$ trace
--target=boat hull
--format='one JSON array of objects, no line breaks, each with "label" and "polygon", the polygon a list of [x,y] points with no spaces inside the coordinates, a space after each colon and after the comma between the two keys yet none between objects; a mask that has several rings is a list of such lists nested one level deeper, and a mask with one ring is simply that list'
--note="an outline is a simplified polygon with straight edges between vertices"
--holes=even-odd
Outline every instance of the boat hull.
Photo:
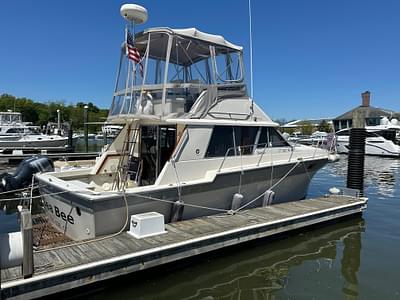
[{"label": "boat hull", "polygon": [[[142,194],[132,193],[128,190],[125,194],[121,193],[114,193],[105,199],[91,200],[81,196],[78,192],[66,192],[49,183],[50,182],[39,182],[46,212],[54,225],[68,236],[75,240],[81,240],[114,233],[122,229],[129,215],[153,211],[163,214],[167,223],[171,221],[171,213],[174,208],[174,203],[178,198],[177,187],[160,188]],[[294,166],[294,162],[272,167],[264,167],[246,171],[242,176],[242,184],[239,190],[240,172],[224,173],[218,174],[214,181],[210,183],[182,185],[182,199],[186,205],[183,210],[182,219],[188,219],[220,213],[224,210],[231,210],[233,195],[239,192],[244,196],[241,206],[247,204],[246,209],[262,206],[263,197],[253,201],[256,197],[268,190],[271,185],[276,185],[273,189],[275,196],[271,204],[283,202],[300,200],[306,197],[309,184],[312,177],[328,160],[321,159],[298,164],[281,182],[277,184]],[[128,215],[126,210],[125,198],[128,206]]]},{"label": "boat hull", "polygon": [[[400,157],[400,150],[399,146],[395,145],[393,142],[381,139],[377,141],[368,139],[367,137],[365,147],[365,154],[368,155],[380,156],[389,157]],[[349,154],[349,138],[345,139],[341,138],[338,138],[337,143],[337,153]]]},{"label": "boat hull", "polygon": [[[68,139],[66,136],[65,138],[45,139],[17,139],[19,140],[0,139],[0,149],[22,149],[29,148],[27,149],[38,148],[54,148],[67,147],[68,145]],[[73,143],[75,143],[77,139],[75,139],[77,138],[73,139]]]}]

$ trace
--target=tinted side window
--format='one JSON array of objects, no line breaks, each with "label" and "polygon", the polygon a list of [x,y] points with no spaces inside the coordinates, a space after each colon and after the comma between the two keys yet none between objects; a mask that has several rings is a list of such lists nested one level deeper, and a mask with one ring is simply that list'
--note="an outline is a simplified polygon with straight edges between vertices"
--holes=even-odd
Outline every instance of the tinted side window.
[{"label": "tinted side window", "polygon": [[[206,157],[224,157],[228,149],[234,147],[233,138],[233,128],[230,126],[215,126],[212,134],[208,148],[206,153]],[[228,154],[230,156],[235,154],[232,149]]]},{"label": "tinted side window", "polygon": [[261,129],[261,133],[258,141],[257,148],[272,147],[279,147],[288,146],[288,144],[284,138],[279,134],[275,128],[270,128],[264,127]]},{"label": "tinted side window", "polygon": [[256,136],[259,128],[257,127],[248,127],[242,126],[244,127],[234,127],[235,135],[235,142],[236,146],[241,146],[241,150],[243,155],[250,154],[252,154]]},{"label": "tinted side window", "polygon": [[273,147],[280,147],[287,146],[288,144],[284,138],[279,134],[275,128],[269,128],[269,144]]}]

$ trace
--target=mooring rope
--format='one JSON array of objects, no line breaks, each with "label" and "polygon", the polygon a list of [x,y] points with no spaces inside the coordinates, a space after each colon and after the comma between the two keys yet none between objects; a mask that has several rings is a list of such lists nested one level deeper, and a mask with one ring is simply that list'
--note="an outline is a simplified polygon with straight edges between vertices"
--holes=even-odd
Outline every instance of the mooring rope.
[{"label": "mooring rope", "polygon": [[[15,193],[31,189],[32,187],[31,185],[28,186],[23,188],[21,188],[12,190],[1,192],[0,191],[0,195]],[[44,186],[42,185],[43,186],[37,185],[35,187],[34,185],[33,188],[38,188]],[[1,198],[0,200],[1,202]]]},{"label": "mooring rope", "polygon": [[[231,210],[224,209],[193,204],[185,203],[181,204],[184,206],[196,208],[201,209],[210,210],[218,212],[222,212],[230,214],[239,212],[259,199],[263,196],[269,191],[274,189],[290,175],[296,168],[301,162],[306,167],[303,160],[299,159],[296,164],[291,167],[289,171],[266,191],[262,193],[250,201],[233,211]],[[116,236],[120,234],[124,231],[128,224],[129,220],[129,207],[126,192],[124,187],[121,192],[124,200],[126,214],[124,223],[120,230],[116,233],[89,240],[78,242],[51,248],[47,249],[36,250],[35,252],[42,252],[50,250],[55,250],[77,245],[87,244],[95,241],[99,241],[111,238]],[[128,195],[140,197],[148,200],[161,202],[170,204],[174,204],[174,201],[162,199],[142,194],[135,193],[131,193]],[[26,200],[28,197],[20,197],[16,198],[2,199],[0,201],[7,201]],[[68,193],[70,193],[73,191],[62,191],[58,192],[45,194],[46,196],[57,195]],[[34,199],[40,198],[45,195],[33,196],[31,192],[31,202]],[[33,185],[31,185],[31,191],[33,190]],[[306,172],[309,177],[308,171],[306,168]],[[26,188],[18,190],[26,190]]]},{"label": "mooring rope", "polygon": [[[10,198],[0,199],[0,202],[8,202],[15,201],[19,200],[19,201],[23,200],[27,200],[28,197],[16,197],[14,198]],[[61,194],[70,193],[74,191],[60,191],[62,192],[49,193],[45,195],[57,195]],[[43,195],[39,195],[37,196],[31,196],[32,200],[35,199],[43,197],[41,196]]]}]

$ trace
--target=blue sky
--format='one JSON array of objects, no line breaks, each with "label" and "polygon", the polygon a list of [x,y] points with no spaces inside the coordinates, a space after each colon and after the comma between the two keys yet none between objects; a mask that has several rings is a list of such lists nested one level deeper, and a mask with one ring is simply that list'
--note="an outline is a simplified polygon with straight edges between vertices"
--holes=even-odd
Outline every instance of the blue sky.
[{"label": "blue sky", "polygon": [[[360,93],[369,89],[372,94],[372,105],[400,111],[400,1],[316,0],[252,0],[253,17],[254,73],[254,98],[271,117],[288,119],[336,116],[359,104],[361,100]],[[7,93],[40,101],[61,100],[70,103],[81,101],[91,101],[106,109],[110,104],[119,56],[119,48],[123,39],[124,22],[119,13],[120,5],[127,1],[83,1],[5,0],[0,2],[0,93]],[[146,24],[139,26],[139,30],[147,27],[166,26],[173,28],[195,27],[203,31],[222,35],[231,42],[244,46],[247,69],[247,79],[249,79],[249,49],[247,0],[223,1],[195,1],[160,1],[136,1],[148,9],[150,18]]]}]

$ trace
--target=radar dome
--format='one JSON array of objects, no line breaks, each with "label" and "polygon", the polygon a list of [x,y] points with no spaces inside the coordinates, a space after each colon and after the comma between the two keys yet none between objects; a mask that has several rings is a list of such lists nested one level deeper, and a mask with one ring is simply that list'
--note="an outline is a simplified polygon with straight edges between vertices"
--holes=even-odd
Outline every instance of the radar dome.
[{"label": "radar dome", "polygon": [[141,24],[146,22],[148,17],[147,9],[139,5],[133,4],[125,4],[123,5],[122,5],[120,10],[121,16],[127,20],[127,21],[132,22],[136,24]]},{"label": "radar dome", "polygon": [[394,118],[391,120],[391,124],[394,125],[398,125],[399,122],[398,119]]}]

